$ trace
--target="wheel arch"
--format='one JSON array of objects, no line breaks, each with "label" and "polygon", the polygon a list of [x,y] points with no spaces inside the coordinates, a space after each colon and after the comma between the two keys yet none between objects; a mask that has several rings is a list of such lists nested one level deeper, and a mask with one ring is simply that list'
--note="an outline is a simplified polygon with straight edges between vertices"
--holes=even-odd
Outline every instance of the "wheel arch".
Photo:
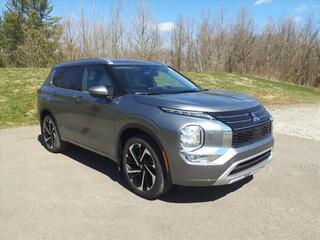
[{"label": "wheel arch", "polygon": [[39,118],[40,122],[41,125],[44,118],[46,115],[50,115],[54,120],[56,123],[56,120],[50,110],[46,109],[42,109],[39,114]]},{"label": "wheel arch", "polygon": [[140,124],[136,123],[130,123],[121,128],[117,137],[116,145],[117,147],[116,152],[117,150],[117,157],[118,161],[117,162],[119,167],[121,166],[122,156],[122,151],[127,140],[132,137],[135,136],[142,134],[148,136],[157,146],[162,156],[162,163],[166,170],[166,174],[167,178],[171,183],[170,166],[168,160],[163,158],[167,158],[167,156],[164,148],[163,145],[160,140],[153,131],[146,127]]},{"label": "wheel arch", "polygon": [[46,108],[42,109],[39,113],[39,118],[41,129],[42,132],[42,121],[43,121],[45,116],[48,115],[52,117],[56,125],[56,127],[60,137],[62,138],[62,137],[59,126],[58,125],[57,120],[53,114],[49,109]]},{"label": "wheel arch", "polygon": [[[130,137],[135,136],[142,134],[146,135],[151,138],[154,142],[159,148],[160,151],[164,150],[164,148],[161,142],[157,136],[153,132],[153,131],[146,127],[140,124],[136,123],[129,123],[120,129],[116,142],[117,150],[117,156],[120,157],[122,156],[120,155],[125,143]],[[118,161],[121,161],[121,158],[118,158]]]}]

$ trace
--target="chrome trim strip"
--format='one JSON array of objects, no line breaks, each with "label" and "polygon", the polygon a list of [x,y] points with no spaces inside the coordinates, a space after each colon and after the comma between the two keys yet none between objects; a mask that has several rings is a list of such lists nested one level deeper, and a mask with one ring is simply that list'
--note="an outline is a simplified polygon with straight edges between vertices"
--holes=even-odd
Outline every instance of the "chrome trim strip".
[{"label": "chrome trim strip", "polygon": [[246,112],[246,113],[231,115],[233,114],[229,115],[216,115],[217,118],[226,119],[224,118],[229,118],[238,117],[245,116],[249,115],[250,112],[256,113],[263,112],[263,117],[267,111],[266,109],[265,109],[261,106],[258,110],[254,111],[251,109],[244,109],[243,112],[247,111]]},{"label": "chrome trim strip", "polygon": [[[266,166],[270,163],[273,155],[273,148],[269,148],[265,150],[254,155],[236,162],[231,165],[218,179],[214,184],[215,186],[218,185],[225,185],[233,183],[238,181],[248,176],[252,175]],[[259,156],[269,151],[271,150],[271,153],[269,157],[263,161],[249,168],[235,174],[230,175],[230,174],[235,167],[241,163],[242,163]]]},{"label": "chrome trim strip", "polygon": [[269,119],[265,121],[257,124],[255,125],[250,126],[246,127],[239,128],[235,128],[232,130],[244,130],[245,129],[257,127],[261,125],[265,124],[269,122],[271,122],[272,125],[272,121]]},{"label": "chrome trim strip", "polygon": [[230,124],[242,122],[251,122],[251,119],[244,119],[246,120],[232,121],[228,121],[225,123],[230,123]]},{"label": "chrome trim strip", "polygon": [[231,115],[217,115],[216,118],[221,118],[222,119],[235,117],[246,116],[248,115],[249,117],[249,113],[245,113],[245,114]]},{"label": "chrome trim strip", "polygon": [[265,112],[266,110],[262,107],[256,111],[254,111],[252,112],[257,113],[264,110]]}]

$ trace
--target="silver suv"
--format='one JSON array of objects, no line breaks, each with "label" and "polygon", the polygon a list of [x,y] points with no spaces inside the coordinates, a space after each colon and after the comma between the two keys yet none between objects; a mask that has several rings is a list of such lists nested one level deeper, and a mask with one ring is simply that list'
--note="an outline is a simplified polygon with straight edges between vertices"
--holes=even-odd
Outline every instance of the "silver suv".
[{"label": "silver suv", "polygon": [[55,66],[45,82],[38,92],[38,109],[43,140],[46,148],[55,153],[63,151],[70,142],[107,157],[116,162],[124,174],[130,188],[137,194],[148,199],[156,198],[168,190],[172,184],[187,186],[210,186],[230,184],[253,174],[271,162],[274,139],[272,135],[272,119],[269,113],[255,98],[242,94],[223,91],[202,89],[186,77],[171,68],[157,62],[132,60],[89,59],[63,63]]}]

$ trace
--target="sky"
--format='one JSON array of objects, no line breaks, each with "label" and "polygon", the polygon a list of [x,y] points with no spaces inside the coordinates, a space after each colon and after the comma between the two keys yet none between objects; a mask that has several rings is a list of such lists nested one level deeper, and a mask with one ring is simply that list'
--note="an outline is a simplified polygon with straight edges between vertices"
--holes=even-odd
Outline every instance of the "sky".
[{"label": "sky", "polygon": [[[213,16],[222,6],[224,8],[228,17],[233,17],[242,6],[246,7],[252,15],[255,21],[256,26],[263,26],[271,16],[275,20],[279,19],[284,16],[290,16],[298,23],[303,21],[309,14],[320,18],[320,0],[146,0],[145,2],[150,6],[158,23],[161,31],[168,31],[172,30],[175,19],[181,14],[185,16],[191,16],[199,20],[204,10],[210,10]],[[93,8],[96,12],[97,18],[103,19],[108,13],[110,6],[115,2],[112,0],[50,0],[53,7],[53,16],[58,16],[62,17],[67,15],[71,15],[75,17],[80,16],[82,7],[90,19]],[[132,0],[122,0],[123,12],[124,18],[128,20],[132,19],[133,13],[138,1]],[[6,0],[0,0],[0,12],[4,11]]]}]

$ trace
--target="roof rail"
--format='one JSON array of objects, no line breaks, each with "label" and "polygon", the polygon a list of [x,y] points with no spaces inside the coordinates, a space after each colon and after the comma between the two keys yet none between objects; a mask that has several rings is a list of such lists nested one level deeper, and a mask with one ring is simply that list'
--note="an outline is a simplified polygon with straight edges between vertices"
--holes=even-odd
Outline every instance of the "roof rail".
[{"label": "roof rail", "polygon": [[101,60],[99,61],[103,60],[109,63],[110,64],[112,64],[112,61],[110,59],[104,58],[85,58],[81,59],[78,59],[66,61],[64,61],[58,64],[63,64],[67,63],[78,62],[86,61],[95,60]]},{"label": "roof rail", "polygon": [[106,58],[100,58],[108,62],[109,64],[113,64],[113,63],[110,59]]},{"label": "roof rail", "polygon": [[153,60],[148,60],[148,61],[160,64],[164,65],[162,62]]}]

